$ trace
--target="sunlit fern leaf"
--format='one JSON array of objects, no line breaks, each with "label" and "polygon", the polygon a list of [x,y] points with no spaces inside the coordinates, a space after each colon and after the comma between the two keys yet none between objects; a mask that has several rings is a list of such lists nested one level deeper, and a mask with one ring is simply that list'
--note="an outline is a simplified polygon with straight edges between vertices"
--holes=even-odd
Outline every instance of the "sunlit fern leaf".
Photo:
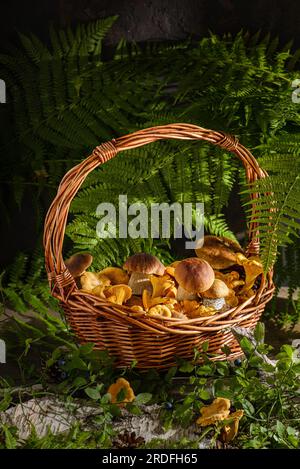
[{"label": "sunlit fern leaf", "polygon": [[272,170],[271,160],[269,163],[269,171],[273,173],[267,178],[258,180],[247,192],[257,193],[261,196],[250,204],[255,204],[256,215],[254,220],[260,224],[259,233],[261,248],[261,256],[265,271],[267,271],[273,266],[276,259],[277,251],[279,245],[285,245],[290,242],[294,236],[299,236],[300,202],[300,163],[299,158],[295,161],[282,160],[282,165],[286,164],[285,170],[278,173]]},{"label": "sunlit fern leaf", "polygon": [[228,152],[225,152],[218,149],[213,149],[209,160],[210,174],[210,181],[213,206],[213,214],[221,214],[224,208],[228,203],[229,196],[234,185],[238,164],[236,157]]},{"label": "sunlit fern leaf", "polygon": [[204,218],[204,225],[206,232],[218,236],[224,236],[234,240],[236,240],[234,233],[230,230],[226,221],[223,215],[219,214],[220,215],[205,215]]}]

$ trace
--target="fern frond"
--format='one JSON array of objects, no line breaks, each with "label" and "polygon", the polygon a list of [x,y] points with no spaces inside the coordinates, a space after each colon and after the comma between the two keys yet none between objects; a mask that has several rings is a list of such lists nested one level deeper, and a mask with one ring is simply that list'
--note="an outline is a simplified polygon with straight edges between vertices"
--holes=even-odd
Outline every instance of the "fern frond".
[{"label": "fern frond", "polygon": [[[270,176],[264,179],[257,180],[248,192],[249,194],[257,192],[260,197],[254,201],[250,203],[255,205],[256,214],[255,221],[259,223],[259,234],[261,246],[261,258],[266,272],[273,266],[276,259],[278,246],[287,244],[291,242],[291,238],[299,235],[300,203],[300,168],[299,161],[284,160],[281,165],[280,174],[276,173],[276,166],[273,167],[274,171]],[[269,161],[269,167],[273,165]],[[282,176],[283,172],[284,178]]]}]

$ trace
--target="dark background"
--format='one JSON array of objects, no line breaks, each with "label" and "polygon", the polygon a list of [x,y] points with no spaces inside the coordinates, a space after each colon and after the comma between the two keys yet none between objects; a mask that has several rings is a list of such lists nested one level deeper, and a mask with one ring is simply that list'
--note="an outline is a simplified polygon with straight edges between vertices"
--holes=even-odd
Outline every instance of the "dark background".
[{"label": "dark background", "polygon": [[[0,4],[0,49],[6,49],[9,43],[17,42],[17,31],[37,34],[42,40],[47,41],[49,24],[53,23],[56,27],[62,27],[114,15],[118,15],[118,19],[107,36],[106,43],[107,50],[122,38],[131,41],[178,41],[191,36],[197,38],[207,35],[210,31],[221,34],[229,32],[234,34],[243,29],[253,33],[261,30],[263,34],[271,33],[272,36],[278,36],[281,44],[287,43],[290,39],[294,39],[294,47],[300,47],[300,0],[129,0],[29,0],[23,1],[11,0]],[[21,211],[10,214],[11,222],[8,227],[0,212],[0,222],[2,227],[0,238],[2,248],[0,254],[0,264],[11,263],[17,251],[31,249],[35,246],[35,225],[29,200],[25,196]],[[230,205],[234,212],[230,217],[237,220],[238,201],[233,201]]]},{"label": "dark background", "polygon": [[113,15],[118,15],[119,19],[110,32],[107,41],[112,44],[118,42],[120,38],[125,38],[130,41],[169,40],[180,40],[190,35],[201,37],[207,34],[209,30],[218,33],[230,32],[235,33],[242,28],[251,32],[255,32],[260,29],[265,33],[269,32],[280,37],[281,41],[287,41],[294,37],[296,45],[300,45],[300,2],[296,0],[64,0],[27,0],[22,2],[15,0],[1,2],[1,30],[0,35],[1,43],[13,39],[17,29],[23,32],[33,32],[39,35],[42,39],[46,39],[49,22],[62,27]]}]

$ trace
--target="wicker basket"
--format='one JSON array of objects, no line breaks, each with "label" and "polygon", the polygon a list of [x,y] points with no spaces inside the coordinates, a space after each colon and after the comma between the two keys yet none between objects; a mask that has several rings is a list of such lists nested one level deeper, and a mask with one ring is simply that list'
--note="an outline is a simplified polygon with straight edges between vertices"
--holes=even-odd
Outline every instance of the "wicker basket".
[{"label": "wicker basket", "polygon": [[[247,180],[249,184],[260,178],[264,178],[266,174],[259,166],[253,155],[234,138],[221,132],[209,130],[194,125],[184,124],[170,124],[146,129],[121,137],[96,147],[90,156],[68,172],[62,180],[55,198],[50,207],[45,221],[44,240],[46,267],[53,295],[60,300],[68,321],[80,343],[94,342],[97,349],[106,350],[116,358],[116,366],[123,367],[130,365],[136,359],[138,368],[154,368],[161,369],[174,365],[177,356],[188,359],[193,357],[195,348],[200,348],[202,342],[209,342],[208,352],[213,354],[212,360],[226,359],[221,349],[226,344],[231,350],[230,359],[240,356],[241,350],[231,331],[231,327],[235,325],[251,329],[255,327],[267,303],[272,297],[274,286],[272,280],[272,271],[263,277],[259,288],[253,296],[237,307],[213,316],[185,320],[172,318],[164,319],[150,317],[143,313],[133,312],[130,307],[116,305],[81,291],[77,287],[74,279],[66,268],[62,255],[63,240],[70,204],[88,174],[99,166],[117,155],[120,151],[132,149],[162,139],[204,140],[234,153],[244,164]],[[249,229],[249,242],[246,255],[259,255],[259,245],[257,237],[258,227],[255,221],[255,207]]]}]

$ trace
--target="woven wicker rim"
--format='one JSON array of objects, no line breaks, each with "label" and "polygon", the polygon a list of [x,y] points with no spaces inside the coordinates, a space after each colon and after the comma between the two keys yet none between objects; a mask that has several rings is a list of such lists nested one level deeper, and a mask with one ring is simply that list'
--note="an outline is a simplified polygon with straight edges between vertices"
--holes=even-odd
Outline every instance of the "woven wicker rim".
[{"label": "woven wicker rim", "polygon": [[[234,137],[224,133],[207,129],[189,124],[178,123],[144,129],[102,144],[96,147],[90,156],[69,171],[63,178],[45,219],[44,236],[45,262],[49,282],[53,295],[73,309],[91,314],[96,317],[100,316],[125,325],[141,328],[160,335],[165,333],[195,335],[202,331],[218,331],[240,323],[250,322],[258,307],[263,310],[266,303],[272,298],[274,287],[272,279],[273,275],[272,269],[263,277],[259,288],[254,295],[239,306],[213,316],[186,320],[160,317],[150,317],[143,313],[134,312],[130,307],[117,305],[81,291],[77,287],[74,279],[66,267],[62,255],[63,242],[70,204],[89,173],[102,164],[116,156],[119,152],[139,147],[163,139],[200,140],[207,141],[233,153],[242,161],[246,173],[247,183],[250,185],[258,179],[266,177],[267,173],[259,167],[258,163],[252,154]],[[247,255],[259,255],[258,226],[256,215],[255,204],[253,204],[252,214],[248,230],[249,238],[248,246],[246,251]],[[251,194],[252,199],[258,198],[258,194]]]}]

